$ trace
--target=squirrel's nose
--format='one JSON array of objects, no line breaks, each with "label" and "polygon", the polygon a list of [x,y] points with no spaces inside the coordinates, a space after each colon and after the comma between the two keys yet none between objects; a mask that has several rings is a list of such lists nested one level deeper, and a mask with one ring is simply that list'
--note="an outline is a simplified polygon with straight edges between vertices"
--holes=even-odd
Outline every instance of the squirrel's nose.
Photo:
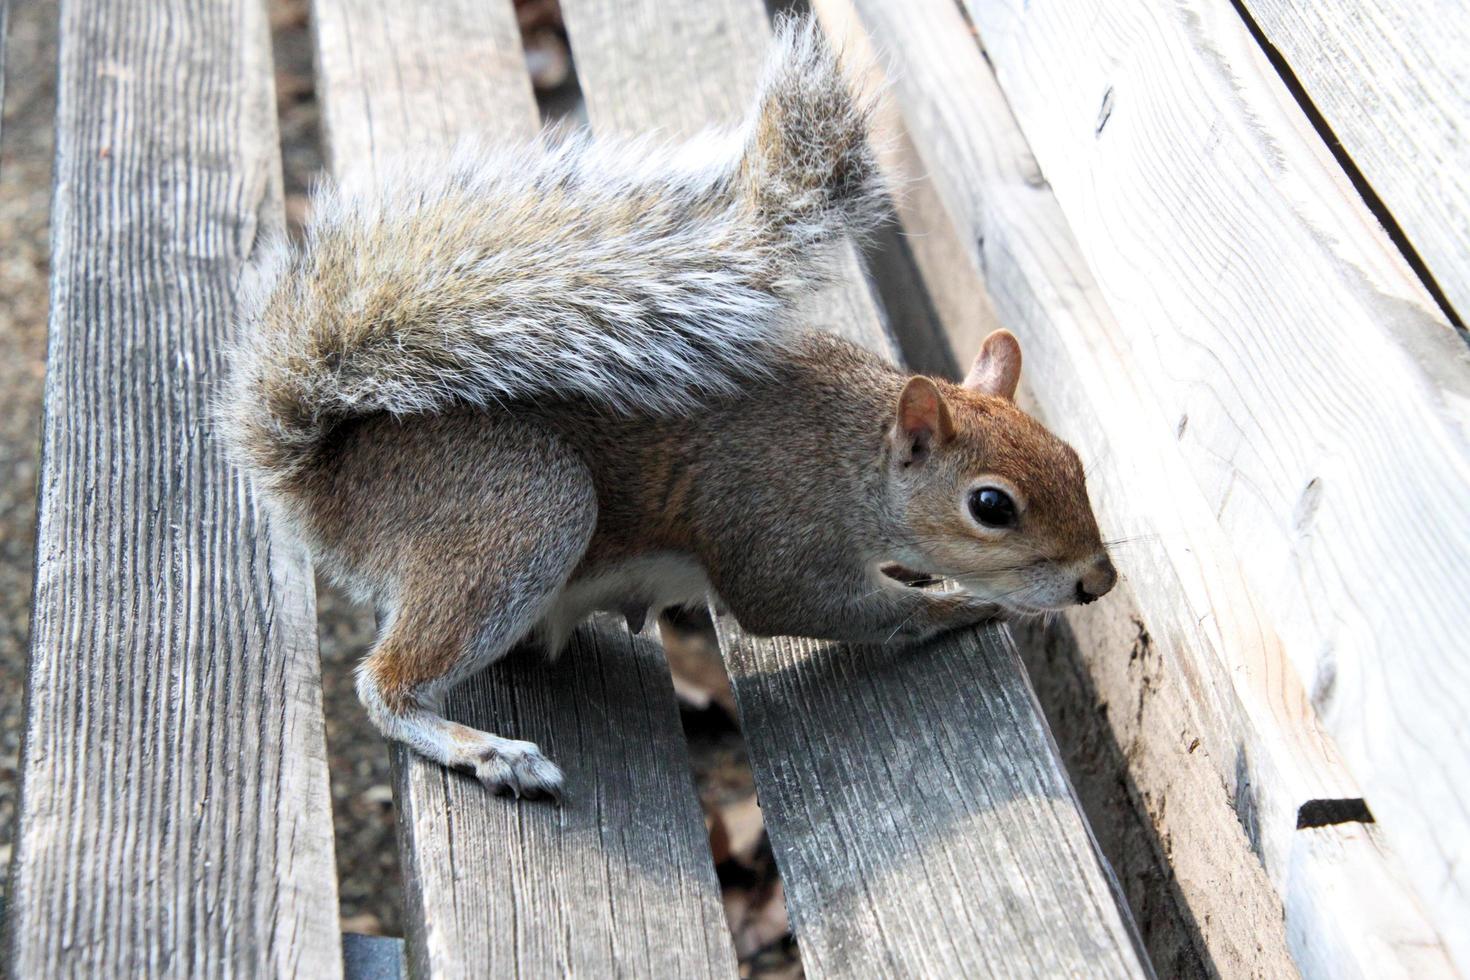
[{"label": "squirrel's nose", "polygon": [[1113,588],[1117,579],[1116,569],[1106,555],[1101,555],[1083,573],[1076,583],[1075,592],[1076,601],[1080,604],[1088,604],[1103,596]]}]

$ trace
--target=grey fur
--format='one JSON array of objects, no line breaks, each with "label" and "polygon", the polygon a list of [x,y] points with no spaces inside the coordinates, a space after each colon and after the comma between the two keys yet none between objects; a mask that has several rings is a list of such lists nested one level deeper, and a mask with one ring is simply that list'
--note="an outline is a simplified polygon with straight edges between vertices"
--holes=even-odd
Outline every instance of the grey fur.
[{"label": "grey fur", "polygon": [[835,58],[813,23],[783,25],[750,118],[738,132],[709,133],[676,147],[574,136],[546,145],[491,147],[470,140],[445,157],[418,154],[370,177],[350,178],[318,192],[303,248],[269,247],[242,289],[242,338],[223,415],[235,453],[270,485],[291,478],[341,420],[384,412],[400,416],[430,414],[457,404],[483,405],[522,399],[583,398],[620,412],[682,413],[764,371],[785,330],[785,302],[823,281],[829,244],[876,223],[883,213],[881,180],[865,135],[869,109],[849,96]]}]

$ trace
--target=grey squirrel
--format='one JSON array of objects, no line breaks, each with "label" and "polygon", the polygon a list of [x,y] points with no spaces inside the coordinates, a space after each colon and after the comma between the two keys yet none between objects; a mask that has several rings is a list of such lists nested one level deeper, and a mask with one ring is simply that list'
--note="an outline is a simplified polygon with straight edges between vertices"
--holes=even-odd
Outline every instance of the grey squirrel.
[{"label": "grey squirrel", "polygon": [[[382,612],[382,635],[358,671],[358,693],[382,734],[502,792],[558,797],[563,774],[536,746],[452,723],[439,713],[447,690],[524,640],[537,639],[553,654],[590,611],[685,606],[715,594],[747,631],[866,643],[913,642],[1012,612],[1048,611],[1102,596],[1115,583],[1074,452],[1012,403],[1022,360],[1016,339],[1002,330],[988,337],[963,385],[902,373],[851,343],[792,325],[792,301],[825,281],[833,244],[882,220],[885,190],[866,133],[871,108],[852,97],[820,30],[810,22],[781,24],[750,118],[735,132],[713,132],[677,147],[572,138],[553,145],[498,149],[468,146],[439,161],[425,156],[318,193],[303,246],[271,245],[241,289],[241,336],[221,414],[230,449],[328,572]],[[960,582],[955,593],[912,587],[887,572],[895,566]]]}]

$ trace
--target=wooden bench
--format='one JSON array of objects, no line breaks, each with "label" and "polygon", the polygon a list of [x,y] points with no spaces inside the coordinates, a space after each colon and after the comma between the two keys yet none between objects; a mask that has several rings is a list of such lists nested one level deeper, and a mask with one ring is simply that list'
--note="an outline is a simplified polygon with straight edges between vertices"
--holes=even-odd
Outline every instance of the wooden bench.
[{"label": "wooden bench", "polygon": [[[15,972],[340,975],[342,968],[309,574],[297,549],[272,532],[241,479],[222,462],[206,424],[236,276],[259,238],[282,223],[266,27],[258,3],[236,0],[169,17],[150,5],[120,2],[68,6],[62,27],[53,314],[23,807],[8,928]],[[808,970],[814,972],[1095,969],[1112,976],[1143,973],[1128,923],[1080,816],[1016,657],[1001,630],[947,642],[908,660],[811,644],[749,641],[728,623],[722,631]],[[513,807],[408,755],[394,758],[408,891],[409,963],[422,974],[733,974],[734,964],[669,681],[657,644],[602,621],[578,633],[575,650],[555,667],[519,664],[489,672],[455,698],[457,715],[491,717],[568,761],[568,806]],[[530,137],[539,124],[509,3],[384,5],[323,0],[315,8],[326,135],[334,167],[469,130]],[[750,91],[768,29],[758,2],[565,4],[594,128],[683,132],[734,116]],[[853,255],[847,283],[812,310],[816,318],[892,352]]]},{"label": "wooden bench", "polygon": [[[118,3],[69,8],[63,25],[53,317],[24,801],[9,929],[17,972],[341,973],[309,574],[289,541],[273,536],[241,480],[222,463],[206,426],[209,386],[218,375],[234,279],[258,238],[282,221],[265,27],[257,5],[243,1],[190,12],[186,30],[145,5]],[[754,642],[725,623],[724,640],[807,967],[812,973],[1095,970],[1112,976],[1143,973],[1128,922],[1077,808],[1015,654],[1001,630],[944,642],[912,659],[789,641]],[[492,718],[568,762],[567,807],[513,807],[403,753],[394,762],[407,883],[410,966],[425,975],[540,973],[730,975],[735,970],[668,676],[655,642],[597,622],[556,667],[518,664],[488,672],[455,697],[456,715]],[[509,3],[385,5],[322,0],[315,10],[326,134],[334,168],[468,130],[530,137],[538,122]],[[566,3],[593,129],[684,131],[735,116],[752,87],[768,28],[759,3]],[[892,352],[853,255],[847,282],[812,310],[818,319]]]},{"label": "wooden bench", "polygon": [[[1286,191],[1251,184],[1276,147],[1305,186],[1341,191],[1342,175],[1289,113],[1246,21],[1226,7],[1197,17],[1201,32],[1116,3],[1117,30],[1095,47],[1082,5],[940,0],[814,0],[857,64],[876,37],[893,69],[889,166],[914,178],[899,211],[926,295],[947,340],[967,351],[990,308],[1025,338],[1039,411],[1092,462],[1104,524],[1153,536],[1126,558],[1121,620],[1161,646],[1174,735],[1136,748],[1145,776],[1163,751],[1204,800],[1190,831],[1210,859],[1185,897],[1203,911],[1261,901],[1301,969],[1324,977],[1409,963],[1431,973],[1467,963],[1446,927],[1464,907],[1464,867],[1444,869],[1465,814],[1427,827],[1420,779],[1454,803],[1466,754],[1432,763],[1415,739],[1463,742],[1440,698],[1416,715],[1364,679],[1379,626],[1408,595],[1414,555],[1347,527],[1367,509],[1346,490],[1377,453],[1424,477],[1404,500],[1428,506],[1452,550],[1463,543],[1463,433],[1443,405],[1464,390],[1463,350],[1397,252],[1341,193],[1303,213]],[[400,947],[340,934],[310,567],[222,458],[208,423],[240,269],[283,221],[268,26],[259,0],[197,0],[171,8],[141,0],[75,0],[63,9],[53,228],[53,299],[21,809],[5,929],[13,974],[340,977],[399,972]],[[1008,631],[996,626],[906,652],[747,636],[728,618],[717,624],[803,963],[810,976],[1148,976],[1152,968],[1071,787]],[[736,967],[669,676],[656,637],[603,618],[583,626],[560,663],[497,665],[453,695],[454,717],[540,743],[567,770],[566,806],[512,805],[401,750],[392,758],[407,900],[406,968],[420,976],[735,976]],[[319,95],[332,170],[468,132],[529,139],[541,126],[510,0],[314,0]],[[770,26],[761,0],[561,0],[592,131],[686,133],[736,117],[753,89]],[[1334,442],[1345,463],[1324,480],[1304,478],[1322,456],[1272,397],[1299,388],[1331,408],[1304,412],[1333,433],[1332,360],[1309,361],[1297,386],[1278,354],[1232,362],[1288,319],[1323,351],[1339,330],[1385,356],[1387,384],[1416,425],[1395,429],[1355,409],[1365,450]],[[1250,238],[1204,221],[1189,248],[1130,224],[1168,184],[1148,144],[1116,163],[1091,145],[1130,138],[1129,108],[1159,91],[1113,73],[1132,30],[1166,47],[1167,90],[1203,110],[1166,144],[1208,177],[1166,205],[1238,217]],[[807,318],[897,359],[904,309],[883,310],[856,250],[847,250],[841,281],[809,306]],[[1438,657],[1466,620],[1449,575],[1393,661],[1414,684],[1445,669]],[[1302,804],[1367,795],[1388,819],[1382,838],[1362,824],[1299,836]],[[1282,566],[1347,605],[1354,576],[1393,573],[1347,632],[1276,573]],[[1346,691],[1385,718],[1404,768],[1331,705]],[[1117,633],[1092,609],[1070,619],[1101,677]],[[1200,395],[1191,338],[1237,385]],[[1226,98],[1215,50],[1250,74],[1251,92]],[[1216,962],[1247,970],[1260,960],[1207,933]],[[1180,287],[1149,288],[1126,275],[1147,261]],[[1267,138],[1251,126],[1267,109],[1290,117]],[[1449,365],[1440,376],[1420,373],[1426,346]],[[1426,262],[1453,275],[1455,250],[1441,247]],[[1303,542],[1315,520],[1330,520],[1336,538]],[[1234,303],[1219,298],[1202,270],[1226,276]],[[1096,206],[1098,181],[1130,207]],[[1420,530],[1394,513],[1394,531],[1419,542]],[[1089,126],[1068,84],[1089,91]]]}]

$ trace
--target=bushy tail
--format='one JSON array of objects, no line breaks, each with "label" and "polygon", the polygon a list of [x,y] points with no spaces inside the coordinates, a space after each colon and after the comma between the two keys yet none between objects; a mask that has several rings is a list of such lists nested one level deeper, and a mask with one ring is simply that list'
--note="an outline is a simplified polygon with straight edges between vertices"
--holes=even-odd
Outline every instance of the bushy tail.
[{"label": "bushy tail", "polygon": [[677,147],[573,137],[551,144],[494,150],[468,145],[436,162],[422,154],[386,169],[372,182],[347,181],[319,193],[303,247],[271,249],[242,292],[242,341],[223,412],[231,442],[243,460],[270,483],[285,479],[312,460],[331,429],[345,419],[377,413],[408,415],[525,399],[585,399],[622,412],[685,413],[710,394],[729,392],[765,369],[786,328],[783,313],[792,298],[824,281],[830,244],[881,219],[883,188],[866,136],[869,109],[849,95],[836,60],[814,23],[782,23],[751,116],[736,133],[710,133]]}]

